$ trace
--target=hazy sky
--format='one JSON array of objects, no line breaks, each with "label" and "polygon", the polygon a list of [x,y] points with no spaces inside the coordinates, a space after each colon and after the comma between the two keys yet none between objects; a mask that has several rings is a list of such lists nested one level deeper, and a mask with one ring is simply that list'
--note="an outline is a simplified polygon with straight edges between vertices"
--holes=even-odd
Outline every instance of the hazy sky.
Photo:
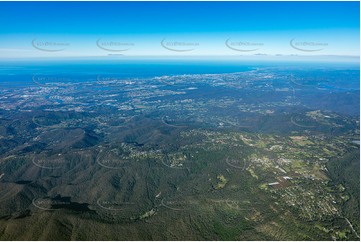
[{"label": "hazy sky", "polygon": [[258,54],[281,55],[359,55],[359,2],[154,2],[0,2],[0,58],[32,57],[105,56],[111,54],[131,56],[198,55],[253,55]]}]

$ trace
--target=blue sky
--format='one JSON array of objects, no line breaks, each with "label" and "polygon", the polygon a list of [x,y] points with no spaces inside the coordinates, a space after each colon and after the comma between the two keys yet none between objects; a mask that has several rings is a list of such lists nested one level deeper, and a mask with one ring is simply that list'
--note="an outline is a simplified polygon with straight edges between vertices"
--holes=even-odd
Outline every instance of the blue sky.
[{"label": "blue sky", "polygon": [[187,55],[194,56],[215,55],[224,56],[265,54],[270,55],[359,55],[359,2],[0,2],[0,46],[0,58],[90,56],[124,55],[129,56],[168,56]]}]

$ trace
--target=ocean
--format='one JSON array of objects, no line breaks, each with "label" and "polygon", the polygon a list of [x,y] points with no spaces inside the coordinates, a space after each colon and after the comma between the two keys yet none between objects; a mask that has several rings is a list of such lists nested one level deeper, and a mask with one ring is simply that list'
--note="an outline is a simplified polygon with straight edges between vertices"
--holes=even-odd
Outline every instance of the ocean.
[{"label": "ocean", "polygon": [[27,60],[17,61],[0,61],[0,87],[20,87],[34,85],[34,77],[38,79],[39,77],[43,78],[56,79],[64,81],[69,80],[75,80],[78,82],[96,80],[100,76],[115,76],[119,78],[145,78],[157,76],[191,74],[219,74],[249,71],[259,68],[292,68],[297,67],[318,68],[335,66],[343,68],[359,68],[354,64],[348,65],[344,63],[339,64],[325,63],[287,62],[263,61],[244,61],[236,61],[214,60],[210,61],[204,60],[120,60],[102,60],[97,59],[93,60],[37,60],[31,61]]}]

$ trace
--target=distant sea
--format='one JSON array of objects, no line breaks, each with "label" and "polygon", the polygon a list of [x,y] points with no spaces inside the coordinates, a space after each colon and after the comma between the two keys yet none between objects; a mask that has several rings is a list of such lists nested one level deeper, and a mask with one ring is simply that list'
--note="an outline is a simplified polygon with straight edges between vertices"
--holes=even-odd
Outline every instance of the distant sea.
[{"label": "distant sea", "polygon": [[[30,61],[28,60],[24,61],[0,61],[0,88],[9,86],[14,87],[18,87],[34,85],[33,78],[37,78],[42,77],[70,79],[80,81],[86,81],[97,80],[98,75],[103,77],[107,75],[120,78],[142,78],[169,75],[196,74],[216,74],[242,72],[259,68],[272,67],[309,67],[315,67],[315,63],[298,63],[263,61],[264,62],[254,61],[230,61],[214,60],[210,61],[202,60],[191,60],[187,61],[181,60],[58,60],[60,61],[50,60],[46,61],[42,60]],[[326,66],[331,67],[329,63],[324,64],[316,63],[318,67]],[[335,66],[340,66],[347,67],[347,65],[341,64]],[[352,64],[352,68],[359,68]]]}]

